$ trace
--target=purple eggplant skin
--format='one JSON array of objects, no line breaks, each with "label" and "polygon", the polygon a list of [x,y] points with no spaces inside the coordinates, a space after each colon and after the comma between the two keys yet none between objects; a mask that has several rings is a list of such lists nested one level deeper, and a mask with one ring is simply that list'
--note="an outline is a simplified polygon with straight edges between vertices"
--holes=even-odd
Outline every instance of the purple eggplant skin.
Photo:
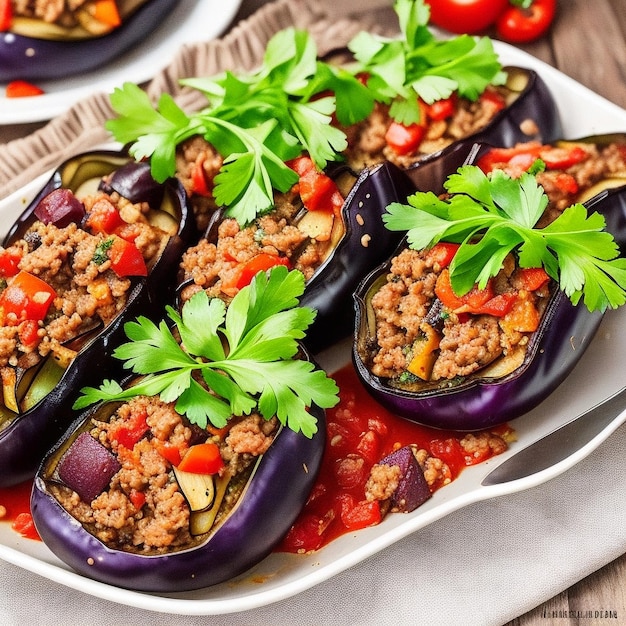
[{"label": "purple eggplant skin", "polygon": [[[179,224],[178,233],[171,237],[160,257],[150,270],[148,277],[136,277],[129,293],[127,305],[123,312],[90,341],[76,356],[55,388],[33,407],[18,416],[0,432],[0,487],[9,487],[32,478],[42,458],[77,416],[72,407],[76,390],[88,385],[98,385],[104,376],[111,378],[122,374],[122,364],[111,356],[114,349],[126,339],[124,323],[141,315],[152,317],[161,316],[163,303],[174,298],[173,286],[179,261],[196,230],[184,190],[178,181],[172,179],[164,183],[178,216]],[[33,212],[39,200],[54,189],[64,186],[74,189],[80,184],[82,168],[88,169],[90,178],[94,171],[101,172],[103,167],[110,172],[131,159],[126,154],[113,151],[102,151],[81,154],[66,161],[52,176],[14,224],[3,243],[5,247],[22,235],[35,218]]]},{"label": "purple eggplant skin", "polygon": [[[306,501],[319,471],[325,445],[325,411],[314,405],[310,410],[318,420],[318,432],[310,438],[286,428],[282,429],[266,453],[261,457],[244,494],[234,510],[217,531],[195,547],[165,555],[144,556],[109,548],[83,528],[58,502],[47,490],[46,479],[55,470],[51,465],[56,448],[45,459],[36,475],[31,496],[31,510],[36,528],[42,540],[53,553],[80,574],[104,583],[138,591],[159,592],[182,592],[215,585],[242,574],[266,557],[281,541],[293,524]],[[78,426],[63,437],[58,446],[66,446],[81,430],[80,426],[94,413],[94,408],[77,419]]]},{"label": "purple eggplant skin", "polygon": [[[352,357],[357,373],[365,387],[376,400],[392,411],[412,421],[438,428],[468,431],[486,429],[518,417],[534,408],[562,383],[578,362],[591,342],[604,315],[599,312],[589,312],[582,302],[575,307],[562,291],[554,291],[538,329],[531,338],[523,364],[505,377],[494,379],[471,377],[455,386],[415,392],[393,388],[371,373],[367,365],[373,339],[370,335],[367,307],[368,294],[378,280],[382,280],[389,268],[390,258],[364,278],[354,294],[356,316]],[[626,249],[626,186],[605,190],[584,203],[590,212],[595,211],[605,216],[607,230],[613,235],[623,255]],[[484,144],[467,145],[461,164],[473,162],[492,146]],[[443,178],[454,171],[462,151],[460,146]],[[396,253],[407,244],[403,240]]]},{"label": "purple eggplant skin", "polygon": [[153,36],[168,14],[176,7],[180,0],[149,0],[125,20],[122,25],[107,35],[86,40],[62,41],[34,38],[7,32],[0,33],[0,82],[7,82],[18,79],[27,80],[48,80],[59,79],[93,70],[106,64],[148,37]]},{"label": "purple eggplant skin", "polygon": [[406,170],[408,175],[419,189],[430,190],[437,194],[443,192],[443,183],[448,172],[453,171],[463,164],[466,158],[467,147],[476,144],[491,144],[495,146],[512,146],[518,143],[537,141],[544,143],[551,143],[562,136],[562,127],[560,117],[554,100],[547,86],[538,74],[533,70],[515,67],[504,67],[509,74],[514,73],[527,76],[527,84],[514,102],[499,112],[487,126],[468,137],[458,141],[439,151],[425,157]]},{"label": "purple eggplant skin", "polygon": [[307,332],[305,344],[312,352],[317,353],[351,334],[354,327],[354,309],[352,303],[352,295],[363,276],[389,256],[399,243],[402,235],[385,228],[381,218],[385,209],[391,202],[405,202],[407,197],[415,192],[415,187],[403,171],[388,161],[362,172],[344,203],[342,214],[346,231],[342,239],[332,253],[308,281],[300,303],[317,311],[316,319]]}]

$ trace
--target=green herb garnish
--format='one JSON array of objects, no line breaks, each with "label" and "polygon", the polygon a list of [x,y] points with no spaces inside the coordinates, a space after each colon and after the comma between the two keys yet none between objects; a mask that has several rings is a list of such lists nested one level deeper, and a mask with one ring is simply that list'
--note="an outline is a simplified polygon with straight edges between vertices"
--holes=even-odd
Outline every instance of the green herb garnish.
[{"label": "green herb garnish", "polygon": [[[159,396],[165,402],[175,402],[175,408],[192,422],[204,428],[208,422],[219,428],[224,426],[232,415],[244,415],[257,410],[266,420],[276,415],[282,424],[309,437],[317,431],[316,419],[306,409],[314,403],[323,408],[334,406],[338,401],[336,383],[310,362],[296,358],[299,349],[298,340],[303,338],[316,313],[313,309],[297,306],[304,289],[304,276],[279,265],[268,272],[259,272],[249,286],[240,290],[227,308],[220,298],[209,298],[204,290],[197,293],[184,305],[180,316],[171,306],[166,308],[169,317],[176,325],[184,349],[163,320],[158,326],[144,316],[124,326],[129,341],[114,350],[114,357],[125,360],[124,367],[143,377],[136,385],[124,389],[115,381],[107,380],[98,388],[83,388],[73,408],[80,409],[102,400],[107,401],[125,400],[138,395]],[[201,376],[211,392],[193,378],[194,374]]]},{"label": "green herb garnish", "polygon": [[112,246],[114,242],[114,238],[110,237],[105,239],[98,243],[96,247],[93,255],[92,260],[96,265],[101,265],[109,260],[108,251]]},{"label": "green herb garnish", "polygon": [[[178,144],[195,135],[202,135],[224,158],[224,164],[216,178],[213,193],[217,204],[228,207],[228,214],[243,225],[274,206],[273,189],[285,192],[298,180],[297,174],[284,163],[306,151],[321,170],[347,148],[346,134],[331,124],[333,113],[345,125],[367,117],[373,107],[373,99],[367,88],[348,72],[319,61],[312,37],[305,31],[286,29],[276,34],[268,43],[262,66],[255,72],[236,75],[229,71],[214,77],[185,79],[180,84],[197,89],[206,95],[210,105],[200,111],[187,114],[177,105],[169,94],[161,94],[156,111],[146,93],[135,85],[127,83],[113,92],[110,102],[119,117],[107,122],[106,127],[119,142],[132,144],[130,152],[137,159],[150,158],[153,176],[160,182],[175,174],[175,151]],[[338,95],[322,96],[326,92]]]},{"label": "green herb garnish", "polygon": [[348,45],[360,65],[359,71],[368,73],[368,88],[373,89],[376,100],[391,103],[390,114],[397,122],[407,125],[420,122],[420,111],[417,96],[430,105],[437,100],[448,98],[455,92],[471,100],[475,100],[489,84],[503,84],[506,78],[490,39],[486,37],[479,38],[463,35],[444,40],[437,40],[429,29],[430,7],[422,0],[397,0],[394,7],[399,19],[402,38],[391,39],[365,32],[358,34]]},{"label": "green herb garnish", "polygon": [[408,198],[408,205],[396,203],[390,205],[383,219],[390,230],[408,231],[408,244],[415,249],[427,248],[440,241],[462,243],[449,268],[452,288],[460,296],[468,292],[476,284],[481,288],[500,271],[504,258],[514,250],[521,267],[542,267],[560,286],[573,303],[577,304],[582,296],[589,311],[621,307],[626,301],[626,258],[618,258],[619,248],[612,235],[606,231],[604,217],[596,212],[589,215],[584,205],[577,203],[567,208],[545,228],[535,228],[547,205],[548,198],[534,175],[544,165],[540,161],[516,180],[501,170],[494,170],[488,177],[478,166],[463,166],[445,182],[444,187],[451,196],[441,200],[433,192],[417,193]]}]

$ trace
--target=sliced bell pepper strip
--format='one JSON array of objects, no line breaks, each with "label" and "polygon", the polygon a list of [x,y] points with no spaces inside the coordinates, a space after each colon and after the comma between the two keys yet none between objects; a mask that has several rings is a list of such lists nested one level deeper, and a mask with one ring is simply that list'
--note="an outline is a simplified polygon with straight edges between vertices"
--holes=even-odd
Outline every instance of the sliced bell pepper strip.
[{"label": "sliced bell pepper strip", "polygon": [[13,20],[13,13],[12,4],[11,0],[0,0],[0,31],[7,31],[11,28]]},{"label": "sliced bell pepper strip", "polygon": [[290,269],[291,264],[288,258],[266,253],[260,253],[238,266],[234,273],[228,281],[223,281],[221,285],[221,290],[228,295],[233,295],[245,286],[249,285],[255,275],[261,271],[266,271],[277,265],[284,265]]}]

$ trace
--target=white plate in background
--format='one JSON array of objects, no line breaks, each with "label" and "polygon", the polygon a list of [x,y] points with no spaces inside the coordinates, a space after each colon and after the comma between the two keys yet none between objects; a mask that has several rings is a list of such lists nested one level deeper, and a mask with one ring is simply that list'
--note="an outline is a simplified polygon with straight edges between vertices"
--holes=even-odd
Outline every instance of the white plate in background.
[{"label": "white plate in background", "polygon": [[[50,552],[42,543],[21,538],[7,523],[0,523],[0,558],[56,582],[90,595],[125,605],[158,612],[182,615],[214,615],[238,612],[269,605],[309,589],[384,549],[390,545],[447,515],[472,503],[534,487],[557,476],[586,457],[620,425],[616,421],[590,442],[563,462],[536,475],[507,484],[485,487],[480,484],[483,478],[504,459],[611,395],[622,387],[626,342],[626,306],[607,313],[596,336],[581,361],[564,383],[540,405],[525,415],[511,422],[519,437],[509,451],[482,464],[468,468],[452,483],[436,492],[430,500],[411,514],[390,514],[380,525],[344,535],[312,555],[273,554],[243,575],[226,583],[195,591],[177,594],[150,594],[131,591],[93,581],[73,572]],[[552,91],[562,116],[565,139],[607,132],[626,131],[626,111],[595,94],[553,68],[510,46],[495,42],[503,63],[536,69]],[[0,216],[3,224],[9,224],[46,180],[44,176],[0,202]],[[349,352],[345,344],[320,357],[320,363],[330,371],[336,364],[349,361]],[[590,379],[588,371],[601,371],[603,376]]]},{"label": "white plate in background", "polygon": [[50,81],[35,81],[46,92],[41,96],[18,98],[5,98],[4,85],[0,84],[0,125],[46,121],[62,113],[79,100],[97,92],[108,92],[125,82],[142,83],[150,79],[169,64],[183,45],[212,39],[220,35],[231,22],[243,0],[181,0],[159,28],[127,52],[107,65],[86,73]]}]

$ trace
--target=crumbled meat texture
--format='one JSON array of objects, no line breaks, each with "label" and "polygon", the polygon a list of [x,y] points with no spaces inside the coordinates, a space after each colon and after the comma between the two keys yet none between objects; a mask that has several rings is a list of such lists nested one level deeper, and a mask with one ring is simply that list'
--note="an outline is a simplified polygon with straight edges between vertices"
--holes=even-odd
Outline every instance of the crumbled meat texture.
[{"label": "crumbled meat texture", "polygon": [[[51,484],[50,490],[60,503],[94,535],[113,548],[148,554],[160,554],[172,549],[183,549],[192,545],[194,540],[189,531],[190,509],[176,481],[170,462],[160,453],[164,445],[177,448],[182,456],[192,443],[197,443],[197,430],[175,411],[173,404],[165,403],[158,399],[139,396],[120,406],[109,422],[94,422],[91,435],[117,455],[122,467],[112,478],[108,488],[90,503],[82,502],[76,493],[61,485]],[[278,420],[264,420],[257,413],[237,420],[225,436],[205,432],[204,440],[217,443],[226,464],[225,473],[231,477],[228,490],[217,518],[222,520],[244,490],[246,474],[240,474],[270,447],[278,428]],[[119,433],[145,420],[147,432],[129,449],[119,441]],[[135,503],[136,494],[142,494],[146,502]]]},{"label": "crumbled meat texture", "polygon": [[[386,144],[385,135],[391,121],[388,106],[377,103],[373,112],[367,119],[360,123],[345,129],[348,139],[347,159],[349,164],[358,170],[364,167],[386,160],[406,169],[427,155],[443,149],[456,140],[470,136],[486,126],[495,116],[500,108],[488,98],[481,98],[473,102],[459,97],[457,111],[450,119],[429,122],[427,130],[417,151],[407,155],[399,155]],[[504,87],[492,88],[497,91],[506,99],[510,99],[511,93]]]},{"label": "crumbled meat texture", "polygon": [[[127,277],[120,277],[113,271],[109,259],[99,264],[93,261],[96,250],[108,236],[103,234],[91,234],[74,223],[62,228],[36,221],[24,236],[6,249],[20,257],[18,268],[39,277],[55,290],[56,295],[44,320],[40,322],[36,342],[23,345],[19,337],[20,324],[8,316],[0,328],[0,366],[17,366],[25,354],[36,352],[42,357],[59,351],[61,345],[93,327],[107,325],[125,308],[131,283]],[[161,230],[149,224],[146,215],[149,208],[146,204],[135,205],[117,195],[98,194],[81,198],[88,213],[97,204],[107,203],[118,209],[128,225],[134,229],[135,243],[148,263],[159,255],[169,236]],[[10,285],[11,277],[5,282]]]},{"label": "crumbled meat texture", "polygon": [[[397,379],[406,373],[410,363],[414,344],[420,340],[423,325],[431,308],[436,300],[435,287],[442,270],[427,252],[404,249],[392,261],[386,281],[372,297],[371,302],[376,321],[376,345],[371,358],[370,368],[374,375],[389,379]],[[484,315],[459,315],[454,311],[447,310],[439,331],[441,336],[429,382],[446,381],[472,374],[519,346],[526,346],[530,332],[524,331],[534,319],[539,319],[549,293],[548,288],[532,293],[522,290],[518,291],[518,299],[512,310],[503,317]],[[515,289],[519,284],[514,260],[511,256],[506,259],[501,272],[493,279],[495,293],[504,293]]]},{"label": "crumbled meat texture", "polygon": [[76,25],[78,21],[75,11],[83,6],[87,0],[12,0],[13,12],[14,16],[20,16],[39,19],[49,23],[55,23],[61,26],[68,27]]},{"label": "crumbled meat texture", "polygon": [[507,450],[508,446],[501,436],[487,432],[476,433],[478,434],[470,433],[467,434],[459,441],[466,455],[478,459],[485,458],[487,452],[493,455],[497,455],[502,453]]},{"label": "crumbled meat texture", "polygon": [[398,487],[401,474],[401,470],[398,465],[374,464],[371,469],[369,477],[365,486],[365,497],[367,501],[375,501],[373,500],[384,501],[390,499],[393,495]]}]

